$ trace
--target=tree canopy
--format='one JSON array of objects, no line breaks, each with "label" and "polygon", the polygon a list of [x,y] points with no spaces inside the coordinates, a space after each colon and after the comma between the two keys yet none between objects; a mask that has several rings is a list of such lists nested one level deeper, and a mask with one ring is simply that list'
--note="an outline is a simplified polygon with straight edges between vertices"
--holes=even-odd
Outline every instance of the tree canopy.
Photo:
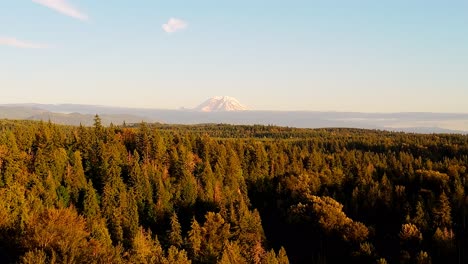
[{"label": "tree canopy", "polygon": [[464,250],[468,245],[466,222],[468,203],[465,194],[468,183],[468,136],[439,134],[425,135],[354,129],[303,129],[268,126],[199,125],[194,126],[146,124],[104,127],[96,115],[94,127],[61,126],[43,122],[0,120],[0,262],[11,263],[286,263],[432,263],[467,263],[468,257]]}]

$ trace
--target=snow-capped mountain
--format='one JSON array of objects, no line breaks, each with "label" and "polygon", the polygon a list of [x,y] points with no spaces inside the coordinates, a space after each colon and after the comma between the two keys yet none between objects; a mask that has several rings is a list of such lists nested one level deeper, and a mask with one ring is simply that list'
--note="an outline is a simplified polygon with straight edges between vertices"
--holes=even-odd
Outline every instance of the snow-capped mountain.
[{"label": "snow-capped mountain", "polygon": [[236,99],[232,97],[226,96],[217,96],[209,99],[194,109],[194,110],[204,112],[214,112],[237,111],[242,111],[249,110],[249,108],[243,105]]}]

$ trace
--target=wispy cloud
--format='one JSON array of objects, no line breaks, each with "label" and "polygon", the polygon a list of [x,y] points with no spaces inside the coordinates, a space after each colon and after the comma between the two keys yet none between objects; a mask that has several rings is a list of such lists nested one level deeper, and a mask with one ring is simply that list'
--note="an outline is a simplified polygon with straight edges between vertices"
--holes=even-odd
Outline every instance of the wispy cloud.
[{"label": "wispy cloud", "polygon": [[188,25],[185,21],[175,18],[170,18],[168,22],[167,23],[162,25],[163,30],[168,33],[173,33],[177,31],[185,29]]},{"label": "wispy cloud", "polygon": [[52,9],[65,15],[81,20],[85,20],[85,21],[89,19],[87,15],[81,12],[70,4],[65,0],[31,0],[34,2],[42,5]]},{"label": "wispy cloud", "polygon": [[7,37],[0,37],[0,45],[8,46],[17,48],[30,49],[38,49],[47,48],[47,46],[40,44],[23,41],[19,40],[15,38]]}]

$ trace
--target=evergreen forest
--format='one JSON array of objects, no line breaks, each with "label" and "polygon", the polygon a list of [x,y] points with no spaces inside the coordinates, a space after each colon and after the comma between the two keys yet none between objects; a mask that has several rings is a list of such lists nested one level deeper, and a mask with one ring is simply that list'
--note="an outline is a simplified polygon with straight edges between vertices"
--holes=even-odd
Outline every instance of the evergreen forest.
[{"label": "evergreen forest", "polygon": [[93,126],[63,126],[45,122],[0,120],[0,263],[181,263],[260,264],[318,263],[468,263],[468,200],[465,194],[468,189],[468,136],[452,134],[413,134],[372,130],[336,128],[330,129],[305,129],[271,126],[200,125],[130,124],[103,126],[97,115]]}]

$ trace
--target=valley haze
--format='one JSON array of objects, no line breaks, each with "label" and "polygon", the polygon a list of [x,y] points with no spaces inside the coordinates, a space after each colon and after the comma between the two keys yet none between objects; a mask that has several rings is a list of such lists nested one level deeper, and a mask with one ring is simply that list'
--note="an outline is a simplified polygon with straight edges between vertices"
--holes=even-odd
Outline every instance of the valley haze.
[{"label": "valley haze", "polygon": [[[212,98],[194,109],[182,109],[178,110],[162,109],[131,108],[78,104],[0,104],[0,118],[7,119],[42,120],[60,124],[92,126],[94,117],[97,113],[101,117],[103,124],[108,125],[112,123],[117,125],[127,123],[154,122],[172,124],[195,124],[218,123],[240,125],[272,125],[305,128],[330,128],[335,127],[373,129],[419,133],[453,133],[468,134],[468,114],[462,113],[430,113],[418,112],[384,113],[339,112],[303,111],[260,111],[250,110],[239,103],[239,109],[230,109],[232,104],[228,103],[228,110],[215,106],[215,111],[206,111],[201,108],[206,107],[210,108],[207,104]],[[225,97],[215,97],[225,101]]]}]

